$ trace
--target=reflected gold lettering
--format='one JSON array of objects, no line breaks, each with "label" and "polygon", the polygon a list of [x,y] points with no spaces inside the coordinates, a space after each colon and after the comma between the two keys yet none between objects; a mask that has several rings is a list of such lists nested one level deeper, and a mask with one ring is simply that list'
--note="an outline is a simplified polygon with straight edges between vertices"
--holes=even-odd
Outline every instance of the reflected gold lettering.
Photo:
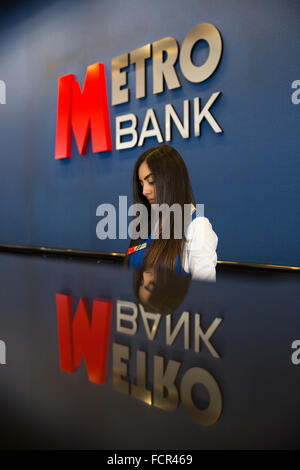
[{"label": "reflected gold lettering", "polygon": [[167,315],[166,318],[166,344],[168,345],[172,345],[178,334],[183,325],[184,329],[184,349],[188,350],[189,348],[189,312],[183,312],[180,317],[175,327],[171,333],[171,319],[172,315]]},{"label": "reflected gold lettering", "polygon": [[196,353],[200,351],[200,337],[209,350],[213,357],[218,358],[220,358],[220,356],[213,346],[209,340],[216,330],[219,325],[222,321],[222,319],[217,317],[214,320],[205,333],[203,331],[200,324],[200,314],[195,314],[195,323],[194,327],[195,339],[194,349]]},{"label": "reflected gold lettering", "polygon": [[136,368],[136,385],[134,384],[131,385],[131,393],[133,397],[145,402],[150,405],[152,404],[152,396],[151,391],[146,388],[146,383],[147,371],[146,362],[147,356],[144,351],[139,350],[137,351]]},{"label": "reflected gold lettering", "polygon": [[[182,378],[180,390],[181,399],[185,408],[194,421],[203,426],[211,426],[219,419],[222,409],[222,395],[218,384],[213,376],[209,372],[201,368],[195,367],[186,371]],[[208,407],[204,409],[197,407],[192,398],[192,387],[198,383],[199,383],[205,386],[210,396],[210,401]]]},{"label": "reflected gold lettering", "polygon": [[113,362],[113,380],[114,388],[118,391],[122,393],[129,394],[130,392],[130,383],[124,379],[128,374],[128,364],[123,360],[129,361],[130,357],[130,348],[127,346],[115,343],[112,344]]},{"label": "reflected gold lettering", "polygon": [[[152,341],[155,337],[157,333],[158,328],[161,318],[161,314],[157,314],[148,312],[146,312],[141,304],[139,304],[139,306],[145,329],[146,333],[148,339]],[[150,330],[149,321],[147,320],[153,320],[153,323],[151,331]]]},{"label": "reflected gold lettering", "polygon": [[[118,300],[117,303],[117,332],[123,333],[131,335],[136,335],[138,328],[137,319],[138,313],[138,309],[135,303],[131,302]],[[126,308],[130,310],[134,313],[128,314],[121,310]],[[129,322],[132,326],[131,328],[126,326],[122,325],[122,322]]]},{"label": "reflected gold lettering", "polygon": [[[153,405],[160,408],[164,409],[166,411],[171,411],[175,410],[178,406],[179,400],[178,391],[175,382],[178,373],[181,365],[181,363],[176,361],[170,360],[168,361],[166,369],[164,371],[164,358],[155,354],[154,359],[154,394]],[[167,390],[167,395],[166,397],[163,390]]]}]

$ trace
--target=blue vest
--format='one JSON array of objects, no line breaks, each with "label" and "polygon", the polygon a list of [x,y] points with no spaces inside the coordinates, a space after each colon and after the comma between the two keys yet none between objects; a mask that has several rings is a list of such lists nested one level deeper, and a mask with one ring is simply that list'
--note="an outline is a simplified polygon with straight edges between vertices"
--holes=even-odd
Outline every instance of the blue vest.
[{"label": "blue vest", "polygon": [[[146,250],[151,242],[152,238],[151,235],[139,245],[134,246],[134,250],[131,254],[129,248],[129,266],[137,269],[141,267],[143,263]],[[180,273],[180,257],[178,252],[176,263],[176,267],[175,271],[176,273]],[[189,223],[196,218],[196,210],[195,210],[192,215]],[[189,275],[188,274],[190,273],[186,273],[183,269],[183,274]]]}]

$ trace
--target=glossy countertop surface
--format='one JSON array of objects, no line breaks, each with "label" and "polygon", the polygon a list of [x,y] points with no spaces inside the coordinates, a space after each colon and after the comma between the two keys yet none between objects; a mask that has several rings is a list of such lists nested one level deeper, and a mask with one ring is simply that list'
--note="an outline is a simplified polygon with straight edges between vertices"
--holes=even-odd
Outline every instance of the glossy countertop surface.
[{"label": "glossy countertop surface", "polygon": [[138,272],[119,266],[0,253],[0,448],[101,449],[270,449],[299,448],[298,422],[300,410],[300,351],[300,304],[299,275],[280,274],[267,276],[217,276],[217,283],[195,281],[149,270]]}]

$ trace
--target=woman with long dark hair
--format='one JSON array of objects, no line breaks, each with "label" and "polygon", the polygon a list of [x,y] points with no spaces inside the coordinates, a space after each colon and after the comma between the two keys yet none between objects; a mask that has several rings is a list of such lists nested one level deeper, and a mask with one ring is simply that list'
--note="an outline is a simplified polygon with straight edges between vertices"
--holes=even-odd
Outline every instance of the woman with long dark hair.
[{"label": "woman with long dark hair", "polygon": [[[147,208],[148,220],[146,237],[131,240],[125,261],[130,266],[138,268],[145,266],[156,268],[165,268],[177,273],[189,274],[194,278],[209,280],[215,280],[216,275],[215,270],[217,259],[216,250],[218,239],[212,228],[208,219],[197,213],[188,173],[184,160],[178,152],[171,146],[164,144],[147,149],[137,160],[133,172],[133,203],[142,204]],[[175,216],[171,211],[169,221],[170,235],[167,239],[163,235],[163,218],[160,214],[155,230],[157,235],[153,236],[153,225],[151,228],[151,217],[158,206],[166,203],[168,207],[175,205],[180,208],[183,215],[187,206],[191,209],[186,223],[183,216],[180,221],[182,237],[178,238],[174,235],[179,226]]]}]

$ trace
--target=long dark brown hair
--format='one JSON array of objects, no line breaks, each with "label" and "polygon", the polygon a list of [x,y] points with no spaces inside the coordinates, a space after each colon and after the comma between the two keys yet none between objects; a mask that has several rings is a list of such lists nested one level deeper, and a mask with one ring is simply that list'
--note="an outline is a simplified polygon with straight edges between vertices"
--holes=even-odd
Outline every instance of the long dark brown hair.
[{"label": "long dark brown hair", "polygon": [[[140,165],[145,161],[154,177],[155,190],[156,198],[154,203],[159,204],[167,203],[169,207],[176,203],[180,205],[184,215],[184,204],[195,204],[192,190],[187,169],[183,159],[177,150],[169,145],[164,144],[158,146],[152,147],[143,152],[136,162],[133,173],[133,203],[143,204],[148,209],[148,237],[151,230],[151,205],[147,199],[143,194],[143,189],[140,183],[138,173]],[[147,263],[155,268],[165,268],[175,271],[178,253],[180,257],[180,265],[182,270],[182,264],[184,243],[184,239],[177,239],[172,236],[168,239],[163,239],[160,232],[159,238],[151,241],[146,253]],[[170,224],[170,234],[174,234],[174,215],[171,211]],[[136,240],[131,240],[129,247],[131,247],[141,243],[141,239]],[[125,258],[125,264],[128,264],[128,254]],[[184,225],[182,224],[182,233],[184,233]]]}]

